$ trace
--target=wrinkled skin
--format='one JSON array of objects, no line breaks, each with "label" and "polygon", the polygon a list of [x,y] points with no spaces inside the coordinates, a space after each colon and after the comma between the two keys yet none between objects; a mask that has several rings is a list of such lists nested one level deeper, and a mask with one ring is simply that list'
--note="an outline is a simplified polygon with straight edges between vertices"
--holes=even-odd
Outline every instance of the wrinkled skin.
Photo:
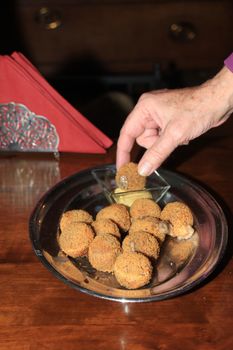
[{"label": "wrinkled skin", "polygon": [[162,163],[177,146],[190,143],[189,141],[199,136],[208,130],[221,124],[226,121],[233,111],[233,73],[224,67],[214,78],[199,86],[190,88],[171,90],[159,90],[143,94],[134,108],[127,118],[121,130],[117,147],[117,168],[130,161],[130,152],[135,142],[141,146],[147,149],[139,163],[138,168],[141,175],[150,175],[155,169],[159,167]]}]

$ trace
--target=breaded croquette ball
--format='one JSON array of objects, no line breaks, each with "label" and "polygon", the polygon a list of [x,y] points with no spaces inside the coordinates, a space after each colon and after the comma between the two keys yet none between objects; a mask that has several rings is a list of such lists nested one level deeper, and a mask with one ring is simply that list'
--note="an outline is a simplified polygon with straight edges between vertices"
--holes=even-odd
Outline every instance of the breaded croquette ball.
[{"label": "breaded croquette ball", "polygon": [[168,225],[157,218],[153,217],[143,217],[145,218],[134,219],[132,223],[129,230],[129,234],[130,234],[137,231],[142,231],[147,232],[155,236],[159,242],[161,244],[165,239],[165,237],[168,232]]},{"label": "breaded croquette ball", "polygon": [[140,190],[145,188],[146,181],[146,177],[139,175],[138,170],[137,164],[132,162],[131,162],[124,165],[117,171],[115,179],[117,187],[125,191],[129,191]]},{"label": "breaded croquette ball", "polygon": [[141,199],[136,199],[133,203],[130,208],[130,214],[132,218],[141,218],[150,216],[153,217],[159,218],[161,213],[161,209],[157,203],[154,200],[146,198],[139,198]]},{"label": "breaded croquette ball", "polygon": [[71,210],[67,211],[62,215],[60,223],[60,228],[62,232],[67,225],[69,226],[75,222],[83,222],[89,224],[91,224],[93,221],[93,217],[87,211],[80,209],[76,209],[78,210]]},{"label": "breaded croquette ball", "polygon": [[164,208],[161,213],[161,219],[170,222],[170,228],[169,233],[172,237],[176,237],[179,239],[187,239],[191,237],[194,232],[193,223],[193,215],[189,207],[185,204],[181,202],[171,202],[173,203],[168,203]]},{"label": "breaded croquette ball", "polygon": [[137,252],[141,253],[145,255],[149,258],[157,259],[159,257],[160,247],[160,246],[157,240],[154,236],[149,233],[142,231],[136,231],[126,236],[122,243],[123,252]]},{"label": "breaded croquette ball", "polygon": [[196,248],[198,244],[198,240],[184,240],[180,241],[176,240],[170,240],[167,246],[167,248],[169,252],[169,256],[171,260],[177,264],[181,264],[185,261],[191,257]]},{"label": "breaded croquette ball", "polygon": [[118,204],[114,203],[102,209],[97,213],[96,218],[97,221],[101,219],[110,219],[117,224],[117,226],[125,232],[128,231],[131,223],[129,212],[126,206],[122,204]]},{"label": "breaded croquette ball", "polygon": [[166,204],[166,205],[161,212],[160,218],[163,220],[169,221],[173,224],[178,221],[184,225],[193,225],[193,215],[189,207],[185,204],[181,202],[175,201],[177,202],[173,202]]},{"label": "breaded croquette ball", "polygon": [[113,268],[115,261],[117,257],[121,252],[121,247],[119,242],[116,237],[113,236],[109,234],[100,234],[96,236],[92,242],[89,247],[88,254],[89,261],[92,266],[96,269],[103,272],[113,272]]},{"label": "breaded croquette ball", "polygon": [[149,283],[151,279],[152,275],[152,266],[150,261],[147,257],[140,253],[133,252],[127,253],[125,252],[117,257],[114,266],[114,270],[115,276],[120,285],[128,289],[136,289],[141,287]]},{"label": "breaded croquette ball", "polygon": [[61,250],[66,254],[71,257],[76,258],[82,256],[83,256],[87,253],[90,243],[93,241],[94,237],[94,233],[90,225],[82,222],[75,222],[70,225],[71,226],[66,226],[64,230],[63,229],[58,239]]},{"label": "breaded croquette ball", "polygon": [[116,223],[115,223],[110,219],[100,219],[98,220],[93,222],[92,225],[96,235],[103,233],[110,234],[119,238],[121,237],[121,235],[118,227]]}]

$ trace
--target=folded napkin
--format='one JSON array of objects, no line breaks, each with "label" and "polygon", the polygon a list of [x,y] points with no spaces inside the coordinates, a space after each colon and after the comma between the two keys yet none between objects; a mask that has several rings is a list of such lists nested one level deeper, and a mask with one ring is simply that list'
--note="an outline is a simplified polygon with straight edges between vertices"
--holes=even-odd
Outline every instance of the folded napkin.
[{"label": "folded napkin", "polygon": [[[12,103],[22,105],[31,112],[40,118],[34,123],[30,123],[34,127],[47,129],[58,134],[58,151],[63,152],[98,153],[105,153],[107,148],[112,145],[112,141],[60,95],[43,77],[35,67],[27,59],[23,54],[15,52],[10,56],[0,56],[0,106]],[[47,137],[42,132],[42,138]],[[51,122],[51,128],[47,127]]]}]

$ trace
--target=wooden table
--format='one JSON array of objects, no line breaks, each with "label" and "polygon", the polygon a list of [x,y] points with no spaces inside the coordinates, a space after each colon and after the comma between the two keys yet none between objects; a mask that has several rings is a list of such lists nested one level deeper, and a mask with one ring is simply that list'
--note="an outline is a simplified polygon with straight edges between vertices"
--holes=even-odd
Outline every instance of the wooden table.
[{"label": "wooden table", "polygon": [[55,278],[40,262],[33,252],[28,232],[28,224],[30,213],[42,194],[55,183],[63,178],[88,167],[115,161],[115,149],[113,148],[105,155],[62,154],[59,163],[47,155],[0,155],[0,241],[1,245],[0,262],[0,350],[36,350],[41,349],[90,350],[94,349],[109,350],[158,350],[186,350],[190,349],[201,350],[233,350],[233,295],[232,226],[233,192],[232,180],[233,172],[233,120],[210,132],[187,146],[182,147],[174,153],[165,165],[169,169],[180,172],[200,182],[213,193],[222,206],[228,219],[230,238],[225,256],[217,270],[205,284],[183,296],[158,302],[121,304],[117,302],[104,300],[76,291]]}]

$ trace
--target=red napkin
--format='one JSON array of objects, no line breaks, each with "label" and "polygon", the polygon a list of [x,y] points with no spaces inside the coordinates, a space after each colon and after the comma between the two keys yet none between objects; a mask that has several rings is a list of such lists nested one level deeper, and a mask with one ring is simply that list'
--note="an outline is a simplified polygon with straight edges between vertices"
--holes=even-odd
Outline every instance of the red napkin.
[{"label": "red napkin", "polygon": [[47,82],[33,65],[26,58],[23,54],[15,52],[10,56],[0,56],[0,103],[8,103],[13,102],[23,104],[31,111],[38,115],[46,117],[56,128],[60,140],[58,150],[62,152],[97,153],[105,153],[107,148],[112,145],[112,141],[72,106]]}]

